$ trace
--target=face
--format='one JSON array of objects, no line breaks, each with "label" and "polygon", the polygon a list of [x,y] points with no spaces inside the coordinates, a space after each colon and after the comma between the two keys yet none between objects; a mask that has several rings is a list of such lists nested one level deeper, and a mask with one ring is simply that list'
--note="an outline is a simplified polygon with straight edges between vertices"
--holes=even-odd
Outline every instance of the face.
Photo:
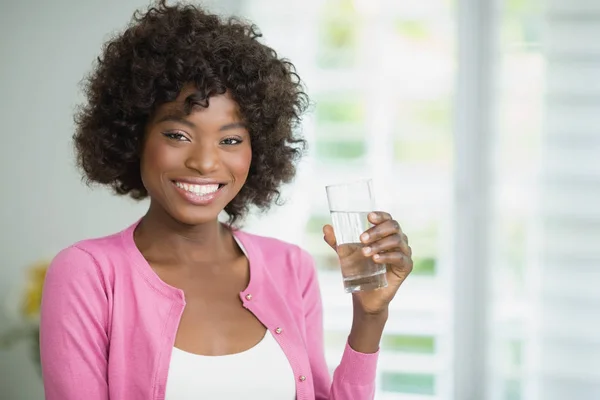
[{"label": "face", "polygon": [[176,220],[187,225],[198,225],[217,220],[219,214],[224,208],[239,192],[247,179],[252,157],[251,147],[249,134],[239,115],[237,103],[227,94],[216,96],[209,99],[209,108],[194,107],[192,112],[187,116],[184,111],[184,99],[194,92],[194,88],[189,87],[184,89],[174,102],[161,105],[146,127],[146,136],[141,161],[141,171],[142,179],[151,199],[151,210],[159,208]]}]

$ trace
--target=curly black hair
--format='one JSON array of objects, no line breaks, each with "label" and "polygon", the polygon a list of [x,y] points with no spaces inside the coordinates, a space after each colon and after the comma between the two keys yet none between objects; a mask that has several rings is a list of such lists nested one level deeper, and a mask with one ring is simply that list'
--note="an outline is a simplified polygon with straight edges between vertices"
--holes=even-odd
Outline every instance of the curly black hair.
[{"label": "curly black hair", "polygon": [[88,184],[99,183],[112,187],[117,194],[128,195],[135,199],[144,199],[149,195],[141,180],[140,164],[145,128],[157,107],[176,98],[186,84],[194,84],[197,91],[187,102],[206,107],[211,96],[229,92],[238,105],[241,116],[248,128],[251,137],[252,161],[247,181],[238,195],[225,208],[231,225],[244,216],[252,204],[263,210],[279,199],[281,184],[291,181],[295,174],[295,163],[303,153],[306,142],[295,133],[310,102],[294,65],[258,40],[262,35],[255,25],[233,17],[225,19],[190,4],[168,5],[162,0],[143,13],[137,10],[125,31],[107,42],[91,73],[83,82],[86,101],[75,114],[76,131],[73,137],[79,165]]}]

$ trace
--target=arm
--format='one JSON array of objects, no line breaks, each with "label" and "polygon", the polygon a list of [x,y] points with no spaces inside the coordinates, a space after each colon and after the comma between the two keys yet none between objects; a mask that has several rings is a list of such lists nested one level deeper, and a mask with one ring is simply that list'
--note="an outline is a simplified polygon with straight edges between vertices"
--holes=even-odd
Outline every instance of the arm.
[{"label": "arm", "polygon": [[363,319],[358,317],[356,311],[351,332],[340,363],[334,373],[332,384],[325,359],[324,348],[322,309],[322,302],[313,259],[308,253],[302,251],[302,263],[307,275],[303,283],[304,313],[309,355],[314,382],[316,400],[369,400],[374,399],[376,370],[378,355],[379,342],[385,321]]},{"label": "arm", "polygon": [[106,290],[94,259],[86,252],[76,247],[68,247],[56,256],[48,269],[44,285],[41,308],[40,325],[40,346],[42,373],[46,400],[108,400],[107,366],[108,354],[108,336],[107,332],[108,306]]}]

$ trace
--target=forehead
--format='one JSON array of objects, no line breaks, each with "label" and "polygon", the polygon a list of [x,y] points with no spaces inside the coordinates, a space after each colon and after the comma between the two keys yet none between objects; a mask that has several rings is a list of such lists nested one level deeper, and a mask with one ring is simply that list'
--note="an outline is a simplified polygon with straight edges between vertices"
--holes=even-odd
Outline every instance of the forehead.
[{"label": "forehead", "polygon": [[232,97],[229,92],[222,94],[213,96],[206,100],[201,97],[194,86],[187,85],[182,90],[174,101],[162,104],[156,109],[153,120],[155,121],[166,116],[173,116],[185,119],[206,120],[232,120],[239,121],[241,118],[238,105]]}]

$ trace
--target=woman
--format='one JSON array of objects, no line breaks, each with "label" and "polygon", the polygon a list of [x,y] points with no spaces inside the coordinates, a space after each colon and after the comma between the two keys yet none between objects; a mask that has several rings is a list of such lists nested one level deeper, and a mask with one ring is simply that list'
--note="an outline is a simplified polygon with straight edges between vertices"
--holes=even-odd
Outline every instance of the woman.
[{"label": "woman", "polygon": [[[79,164],[88,181],[108,185],[120,194],[151,201],[147,213],[138,221],[115,235],[81,241],[63,250],[54,258],[45,282],[41,320],[41,354],[46,400],[226,399],[373,399],[377,354],[390,302],[412,268],[411,251],[397,222],[384,212],[371,213],[373,226],[362,239],[372,251],[364,255],[388,266],[388,288],[353,294],[353,322],[341,362],[330,379],[324,356],[321,300],[313,260],[304,250],[278,240],[252,235],[235,228],[252,205],[265,210],[277,197],[280,184],[291,181],[304,141],[293,134],[308,101],[292,65],[260,42],[255,27],[236,21],[224,21],[194,6],[160,4],[137,16],[127,30],[109,42],[87,82],[87,101],[77,114],[75,140]],[[335,250],[335,239],[331,225],[324,226],[324,240]],[[226,225],[217,219],[223,209],[230,218]]]}]

